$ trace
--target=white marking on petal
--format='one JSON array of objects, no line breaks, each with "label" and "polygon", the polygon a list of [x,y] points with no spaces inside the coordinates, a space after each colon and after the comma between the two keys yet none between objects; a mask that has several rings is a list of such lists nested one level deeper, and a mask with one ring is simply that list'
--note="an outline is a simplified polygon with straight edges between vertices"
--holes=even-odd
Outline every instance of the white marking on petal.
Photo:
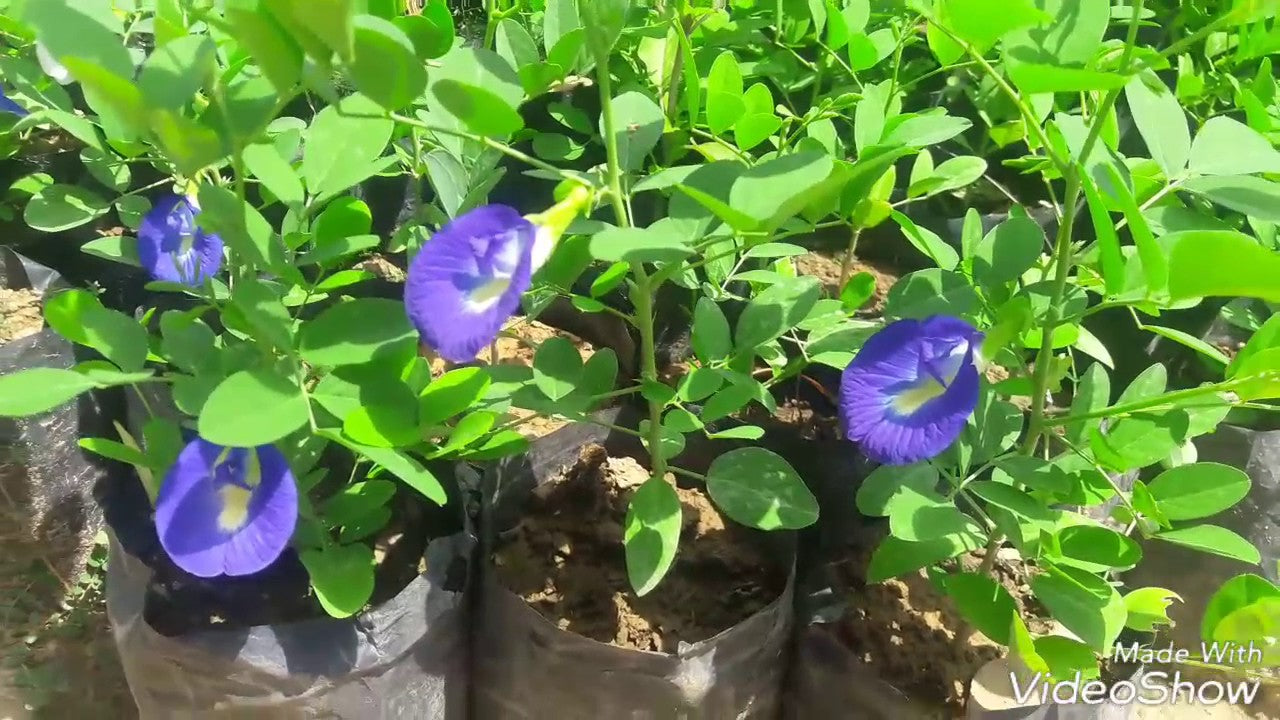
[{"label": "white marking on petal", "polygon": [[62,85],[67,85],[75,81],[67,68],[58,61],[42,43],[37,42],[36,47],[36,53],[38,61],[44,73]]},{"label": "white marking on petal", "polygon": [[478,314],[488,310],[498,303],[511,285],[511,276],[493,278],[469,292],[466,296],[464,302],[465,310],[470,313]]},{"label": "white marking on petal", "polygon": [[535,238],[531,254],[531,271],[535,273],[542,267],[549,258],[554,250],[556,241],[553,231],[549,228],[542,226],[536,226]]}]

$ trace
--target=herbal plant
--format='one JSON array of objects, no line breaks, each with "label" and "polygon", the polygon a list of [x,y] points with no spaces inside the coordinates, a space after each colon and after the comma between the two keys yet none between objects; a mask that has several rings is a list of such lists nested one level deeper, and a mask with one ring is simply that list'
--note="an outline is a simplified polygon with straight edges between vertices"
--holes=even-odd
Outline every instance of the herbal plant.
[{"label": "herbal plant", "polygon": [[[1192,134],[1182,107],[1161,76],[1181,56],[1222,31],[1244,33],[1276,8],[1239,2],[1159,50],[1139,43],[1145,3],[1113,8],[1104,0],[1083,3],[941,0],[912,5],[924,22],[927,46],[943,65],[961,62],[978,87],[991,85],[1014,116],[1014,126],[990,117],[987,131],[1025,143],[1029,154],[1009,162],[1041,177],[1057,207],[1056,235],[1047,242],[1039,225],[1017,212],[984,236],[975,212],[966,217],[959,252],[941,241],[925,244],[938,268],[904,276],[898,287],[919,297],[921,309],[889,324],[865,342],[844,373],[840,400],[847,433],[872,457],[885,462],[858,491],[861,512],[888,518],[890,535],[873,553],[868,580],[879,580],[926,568],[975,629],[1008,647],[1022,668],[1057,677],[1096,675],[1124,627],[1145,631],[1168,621],[1165,608],[1177,596],[1162,588],[1138,588],[1121,595],[1117,574],[1141,562],[1140,540],[1171,543],[1256,564],[1259,551],[1226,528],[1196,522],[1235,505],[1249,491],[1249,477],[1228,465],[1184,462],[1188,440],[1213,430],[1232,407],[1253,406],[1280,393],[1280,355],[1273,332],[1260,332],[1232,359],[1197,337],[1149,319],[1217,295],[1277,300],[1274,273],[1280,258],[1244,228],[1268,228],[1278,185],[1258,175],[1275,172],[1276,149],[1258,132],[1227,116],[1210,117]],[[1195,350],[1216,364],[1224,379],[1197,387],[1168,390],[1165,367],[1153,364],[1112,401],[1109,350],[1084,328],[1084,319],[1106,308],[1128,308],[1138,326]],[[1032,568],[1031,593],[1067,633],[1032,638],[1014,597],[990,573],[1004,547]],[[1138,147],[1115,132],[1121,114],[1133,122],[1151,158],[1126,156]],[[982,548],[982,567],[971,573],[947,561]],[[1168,469],[1134,479],[1132,474],[1163,461]],[[1069,408],[1056,402],[1069,382]],[[1121,39],[1107,39],[1113,20]]]},{"label": "herbal plant", "polygon": [[[433,460],[481,461],[521,451],[527,443],[501,415],[513,403],[575,417],[603,399],[641,392],[649,399],[651,420],[633,431],[652,447],[654,479],[636,493],[627,527],[628,568],[637,591],[648,592],[672,564],[681,508],[665,474],[686,433],[703,427],[681,404],[703,399],[724,418],[753,399],[772,400],[750,371],[752,357],[803,321],[816,301],[816,283],[795,282],[757,296],[742,313],[735,339],[715,304],[704,306],[696,340],[707,361],[675,390],[658,382],[653,295],[677,273],[691,274],[738,239],[722,235],[719,250],[697,242],[711,229],[707,211],[680,227],[635,228],[623,186],[656,144],[654,103],[635,91],[614,96],[609,71],[599,73],[604,169],[570,173],[504,142],[523,122],[514,107],[579,67],[609,67],[624,18],[625,3],[569,5],[576,40],[524,78],[493,51],[459,46],[443,2],[407,16],[397,7],[341,1],[322,14],[303,2],[166,3],[122,13],[106,1],[13,4],[7,20],[28,45],[13,59],[11,112],[18,136],[52,124],[80,140],[94,179],[120,195],[111,203],[94,189],[32,178],[24,217],[33,228],[53,232],[85,224],[113,209],[136,234],[87,243],[84,250],[146,270],[150,290],[177,296],[136,319],[105,307],[87,290],[63,292],[46,303],[46,320],[60,334],[103,355],[73,368],[34,368],[0,378],[0,412],[10,416],[35,415],[96,387],[133,386],[149,414],[139,437],[86,439],[88,449],[135,465],[153,501],[159,542],[178,567],[201,577],[252,575],[273,563],[288,546],[298,552],[324,610],[341,617],[361,610],[372,593],[375,560],[368,540],[390,521],[394,476],[435,503],[446,502],[446,488],[426,467]],[[546,342],[526,376],[496,368],[457,368],[433,379],[431,355],[460,364],[493,342],[539,273],[552,273],[560,237],[597,196],[606,197],[617,222],[577,246],[612,266],[598,289],[628,281],[632,311],[585,306],[623,315],[638,328],[643,356],[642,382],[616,391],[617,358],[603,350],[584,365],[565,341]],[[712,496],[732,517],[764,529],[801,527],[816,519],[816,503],[792,468],[769,451],[751,447],[722,455],[704,479]],[[399,170],[414,191],[430,183],[432,202],[414,207],[385,246],[412,252],[403,300],[362,295],[358,286],[371,277],[352,257],[380,245],[370,209],[350,188],[377,174]],[[503,171],[499,158],[525,164],[561,183],[559,203],[537,215],[483,202]],[[800,209],[768,197],[752,227],[775,227]],[[148,385],[167,386],[178,417],[155,406]],[[161,179],[130,191],[131,167],[155,171]],[[315,99],[328,103],[307,120],[287,113]],[[754,186],[756,197],[766,196],[795,177]],[[82,115],[63,84],[81,89],[88,112]],[[759,437],[760,428],[735,428],[722,435]]]}]

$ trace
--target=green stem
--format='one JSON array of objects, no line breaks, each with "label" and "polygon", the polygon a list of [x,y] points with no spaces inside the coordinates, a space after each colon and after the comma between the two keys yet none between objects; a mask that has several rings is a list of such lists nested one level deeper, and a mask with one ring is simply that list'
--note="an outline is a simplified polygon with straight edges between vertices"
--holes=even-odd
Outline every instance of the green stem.
[{"label": "green stem", "polygon": [[1238,381],[1225,381],[1219,383],[1181,390],[1146,399],[1113,406],[1096,411],[1079,414],[1063,414],[1044,418],[1041,425],[1046,428],[1094,419],[1122,416],[1138,412],[1171,406],[1187,400],[1229,391],[1237,385]]},{"label": "green stem", "polygon": [[[616,122],[612,106],[612,79],[607,65],[599,64],[598,81],[602,110],[602,123],[607,162],[607,181],[611,204],[619,227],[630,227],[631,223],[622,188],[621,170],[617,145]],[[653,284],[642,262],[632,262],[632,270],[636,285],[633,292],[633,300],[635,307],[634,320],[639,331],[642,359],[641,375],[644,382],[658,383],[654,319]],[[652,476],[662,478],[666,473],[666,460],[660,450],[662,436],[661,416],[663,405],[655,400],[648,399],[650,425],[648,441]]]},{"label": "green stem", "polygon": [[[1035,359],[1032,390],[1032,402],[1028,432],[1019,450],[1023,455],[1032,456],[1044,431],[1045,398],[1053,354],[1052,332],[1061,321],[1061,299],[1064,295],[1072,262],[1072,231],[1082,189],[1078,173],[1078,165],[1070,158],[1063,159],[1058,156],[1033,111],[1017,92],[980,53],[933,18],[927,20],[962,47],[965,51],[992,79],[1000,89],[1017,106],[1029,133],[1034,133],[1050,160],[1059,170],[1067,184],[1066,200],[1055,243],[1055,275],[1046,318],[1042,331],[1041,345]],[[1143,0],[1137,0],[1134,6],[1120,72],[1125,72],[1133,55]],[[980,569],[982,574],[989,574],[993,568],[997,552],[1004,539],[1003,533],[996,533],[990,537]],[[1087,158],[1100,135],[1103,123],[1095,119],[1083,147],[1080,158]],[[1108,94],[1095,117],[1105,117],[1121,91],[1116,90]]]},{"label": "green stem", "polygon": [[[1041,346],[1035,358],[1032,391],[1029,430],[1022,447],[1024,454],[1032,455],[1045,429],[1045,400],[1053,356],[1052,333],[1061,322],[1061,308],[1072,264],[1072,233],[1082,191],[1079,163],[1071,162],[1063,173],[1066,183],[1065,202],[1056,240],[1055,261],[1055,274],[1046,317],[1041,334]],[[1121,89],[1109,91],[1097,109],[1079,156],[1081,162],[1086,161],[1100,137],[1105,118],[1118,99]],[[1133,6],[1124,52],[1120,61],[1119,71],[1122,75],[1127,71],[1134,53],[1139,22],[1144,0],[1137,0]]]},{"label": "green stem", "polygon": [[[557,167],[493,139],[488,137],[454,129],[437,126],[400,114],[392,113],[387,116],[394,121],[439,134],[458,137],[480,143],[503,154],[532,166],[557,175],[563,179],[583,183],[584,179],[573,173]],[[381,116],[352,114],[346,117],[382,118]]]},{"label": "green stem", "polygon": [[497,25],[496,0],[485,0],[486,12],[486,27],[483,47],[486,49],[492,49],[495,41]]}]

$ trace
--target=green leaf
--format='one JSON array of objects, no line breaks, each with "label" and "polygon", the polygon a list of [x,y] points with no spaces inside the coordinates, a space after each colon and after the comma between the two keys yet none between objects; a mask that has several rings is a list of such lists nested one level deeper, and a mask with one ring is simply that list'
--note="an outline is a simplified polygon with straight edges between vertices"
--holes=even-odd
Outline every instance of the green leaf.
[{"label": "green leaf", "polygon": [[1053,522],[1055,518],[1054,512],[1024,492],[1013,487],[994,481],[980,480],[971,482],[965,485],[965,490],[971,492],[988,503],[1030,520],[1038,522]]},{"label": "green leaf", "polygon": [[[1013,31],[1040,24],[1050,18],[1030,0],[1006,0],[999,2],[988,0],[942,0],[934,5],[935,16],[940,23],[954,34],[969,43],[979,53],[984,53],[991,48],[1002,38]],[[929,45],[941,64],[948,65],[958,60],[963,53],[963,49],[943,33],[937,31],[931,23],[928,35]]]},{"label": "green leaf", "polygon": [[427,75],[410,38],[389,20],[361,14],[354,19],[354,53],[348,69],[356,88],[362,93],[388,110],[397,110],[411,104],[427,86]]},{"label": "green leaf", "polygon": [[771,286],[754,297],[742,312],[735,331],[736,348],[739,353],[754,351],[762,345],[776,339],[805,319],[821,296],[821,285],[817,278],[805,276],[787,279]]},{"label": "green leaf", "polygon": [[498,95],[484,88],[466,84],[447,78],[432,83],[431,90],[436,100],[470,131],[480,135],[503,138],[523,128],[523,120],[515,108]]},{"label": "green leaf", "polygon": [[726,358],[732,351],[733,345],[729,323],[719,305],[709,298],[700,297],[695,307],[691,341],[696,355],[704,364]]},{"label": "green leaf", "polygon": [[1171,247],[1169,263],[1169,288],[1172,299],[1218,296],[1234,296],[1253,297],[1280,303],[1280,284],[1274,280],[1280,276],[1280,255],[1263,248],[1256,239],[1240,233],[1227,231],[1188,231],[1165,236]]},{"label": "green leaf", "polygon": [[89,223],[107,213],[111,204],[87,189],[77,186],[57,184],[42,188],[28,203],[24,211],[24,220],[31,228],[45,232],[61,232]]},{"label": "green leaf", "polygon": [[362,542],[349,545],[330,545],[323,548],[301,551],[299,556],[309,575],[311,584],[321,605],[329,615],[335,618],[345,618],[360,612],[369,601],[374,589],[375,579],[375,563],[373,550]]},{"label": "green leaf", "polygon": [[1227,208],[1261,220],[1272,222],[1280,222],[1280,184],[1258,177],[1247,175],[1209,176],[1191,178],[1183,183],[1181,187]]},{"label": "green leaf", "polygon": [[1138,544],[1128,537],[1105,527],[1088,525],[1078,525],[1064,528],[1057,533],[1058,545],[1063,558],[1060,562],[1094,573],[1106,572],[1115,569],[1129,569],[1135,567],[1142,558],[1142,551]]},{"label": "green leaf", "polygon": [[1209,517],[1234,506],[1248,494],[1251,484],[1249,476],[1240,470],[1223,464],[1206,462],[1179,466],[1165,471],[1149,483],[1149,489],[1159,508],[1170,521],[1187,520]]},{"label": "green leaf", "polygon": [[1153,71],[1148,70],[1134,77],[1125,87],[1125,95],[1134,121],[1152,157],[1160,166],[1168,178],[1174,177],[1185,168],[1192,150],[1191,138],[1185,115],[1175,96]]},{"label": "green leaf", "polygon": [[1238,352],[1226,370],[1225,376],[1230,379],[1235,377],[1243,363],[1251,357],[1265,350],[1280,348],[1280,314],[1276,314],[1267,319],[1253,334],[1243,349]]},{"label": "green leaf", "polygon": [[1090,443],[1098,462],[1111,469],[1123,472],[1152,464],[1166,457],[1186,440],[1189,432],[1189,418],[1184,411],[1175,410],[1162,413],[1135,413],[1115,422],[1114,426],[1105,434],[1096,430],[1091,433]]},{"label": "green leaf", "polygon": [[591,255],[598,260],[613,262],[655,262],[678,261],[693,253],[693,249],[688,242],[688,238],[671,235],[658,231],[653,228],[635,228],[609,227],[592,236],[589,247]]},{"label": "green leaf", "polygon": [[[1110,398],[1110,378],[1102,364],[1094,363],[1083,374],[1075,387],[1069,417],[1093,413],[1100,411],[1108,406]],[[1069,422],[1064,425],[1068,440],[1077,446],[1087,442],[1090,433],[1100,426],[1100,419]]]},{"label": "green leaf", "polygon": [[626,518],[624,540],[628,578],[637,595],[644,596],[654,589],[670,568],[675,558],[682,522],[682,508],[675,488],[663,478],[653,476],[637,489],[630,501]]},{"label": "green leaf", "polygon": [[1117,404],[1126,404],[1154,398],[1164,393],[1167,387],[1168,379],[1167,369],[1161,364],[1152,364],[1136,377],[1125,389],[1117,400]]},{"label": "green leaf", "polygon": [[833,172],[833,158],[824,152],[800,151],[760,163],[742,173],[729,190],[728,200],[731,207],[754,220],[754,227],[735,229],[772,230],[801,211],[811,199],[808,195],[811,187],[826,179]]},{"label": "green leaf", "polygon": [[[357,0],[274,0],[269,3],[273,12],[282,20],[291,20],[298,27],[308,32],[343,59],[348,60],[352,59],[354,45],[353,30]],[[315,60],[328,61],[328,54],[317,52]]]},{"label": "green leaf", "polygon": [[305,196],[302,184],[297,173],[289,163],[285,161],[273,144],[253,144],[243,150],[243,160],[248,171],[261,182],[264,187],[281,202],[287,205],[299,205],[303,203]]},{"label": "green leaf", "polygon": [[1111,181],[1111,193],[1120,206],[1129,225],[1141,264],[1148,295],[1161,295],[1165,292],[1168,282],[1169,271],[1166,257],[1163,247],[1157,242],[1151,231],[1139,205],[1115,166],[1109,164],[1105,166]]},{"label": "green leaf", "polygon": [[122,264],[140,267],[137,251],[137,238],[126,236],[106,236],[87,242],[80,246],[81,252]]},{"label": "green leaf", "polygon": [[895,210],[890,215],[903,230],[905,236],[919,251],[931,259],[935,265],[946,271],[954,270],[959,261],[959,256],[955,249],[930,230],[918,227],[912,220],[902,213]]},{"label": "green leaf", "polygon": [[844,310],[851,314],[862,308],[872,297],[876,291],[876,279],[874,274],[865,271],[861,271],[852,275],[841,290],[839,299]]},{"label": "green leaf", "polygon": [[587,33],[587,43],[599,64],[606,65],[610,54],[624,27],[627,13],[632,5],[628,0],[594,0],[580,3],[578,9],[580,23]]},{"label": "green leaf", "polygon": [[1045,94],[1052,93],[1115,90],[1124,87],[1128,81],[1127,77],[1118,73],[1106,72],[1083,67],[1072,67],[1038,63],[1013,62],[1008,65],[1008,73],[1018,89],[1027,94]]},{"label": "green leaf", "polygon": [[1099,653],[1106,653],[1111,650],[1127,619],[1127,611],[1124,601],[1114,588],[1100,577],[1079,569],[1050,566],[1048,572],[1031,579],[1031,586],[1035,595],[1065,627]]},{"label": "green leaf", "polygon": [[361,94],[344,97],[339,104],[324,108],[316,116],[307,130],[300,173],[307,187],[313,194],[323,196],[338,193],[356,184],[372,174],[371,163],[380,156],[389,141],[394,123],[389,119],[383,118],[384,112],[376,103]]},{"label": "green leaf", "polygon": [[1085,196],[1094,230],[1098,240],[1100,270],[1103,276],[1106,294],[1112,296],[1120,294],[1125,288],[1125,259],[1122,253],[1118,236],[1111,219],[1107,205],[1094,181],[1086,171],[1079,175]]},{"label": "green leaf", "polygon": [[519,68],[538,64],[542,59],[532,37],[520,22],[511,18],[504,18],[498,25],[496,36],[496,52],[505,59],[510,66]]},{"label": "green leaf", "polygon": [[1127,612],[1126,627],[1142,632],[1154,632],[1159,625],[1172,626],[1173,622],[1168,616],[1167,610],[1174,599],[1181,602],[1182,598],[1171,590],[1154,587],[1136,589],[1123,597]]},{"label": "green leaf", "polygon": [[199,436],[210,442],[231,447],[254,447],[275,442],[307,423],[309,416],[309,402],[303,391],[293,380],[267,368],[259,368],[235,373],[219,383],[203,406],[198,419]]},{"label": "green leaf", "polygon": [[407,345],[415,345],[416,335],[405,314],[401,303],[386,299],[364,298],[343,302],[332,306],[315,318],[304,323],[299,333],[299,352],[306,361],[317,366],[331,367],[360,364],[399,353]]},{"label": "green leaf", "polygon": [[325,501],[321,511],[322,516],[333,528],[355,522],[385,506],[395,496],[396,484],[388,480],[374,479],[354,483],[343,488]]},{"label": "green leaf", "polygon": [[985,574],[967,572],[946,576],[943,584],[947,594],[955,604],[964,619],[993,641],[1006,646],[1009,641],[1009,633],[1014,618],[1018,612],[1015,601],[1006,589]]},{"label": "green leaf", "polygon": [[917,148],[940,143],[950,139],[970,128],[972,124],[969,119],[947,115],[944,110],[911,116],[904,116],[894,120],[900,120],[896,125],[891,123],[887,125],[887,133],[883,141],[886,145],[896,145]]},{"label": "green leaf", "polygon": [[1249,541],[1228,529],[1213,525],[1200,525],[1176,530],[1169,530],[1153,535],[1153,538],[1190,548],[1256,565],[1260,563],[1261,558],[1257,549]]},{"label": "green leaf", "polygon": [[159,109],[152,111],[151,124],[158,143],[175,166],[182,172],[188,175],[195,175],[203,168],[220,160],[225,153],[222,141],[216,131],[184,116],[168,110]]},{"label": "green leaf", "polygon": [[35,367],[0,376],[0,417],[25,417],[49,411],[71,400],[80,394],[95,387],[96,383],[85,375],[74,371],[47,367]]},{"label": "green leaf", "polygon": [[547,0],[543,23],[543,36],[545,48],[549,53],[559,40],[567,34],[581,27],[575,0]]},{"label": "green leaf", "polygon": [[[281,300],[281,289],[273,284],[260,278],[247,277],[236,283],[231,297],[234,309],[239,310],[253,331],[255,339],[287,352],[293,347],[292,318]],[[223,319],[231,322],[232,313],[226,313]]]},{"label": "green leaf", "polygon": [[216,48],[212,40],[206,35],[186,35],[156,48],[143,63],[137,79],[137,83],[149,107],[177,110],[189,103],[198,90],[202,88],[216,69]]},{"label": "green leaf", "polygon": [[302,49],[270,11],[263,0],[227,0],[224,13],[237,43],[251,55],[263,73],[282,96],[290,92],[301,78],[304,57]]},{"label": "green leaf", "polygon": [[911,273],[899,279],[890,290],[886,299],[885,316],[892,319],[911,318],[921,319],[932,315],[941,314],[964,316],[971,314],[979,303],[977,293],[961,274],[935,268],[930,268]]},{"label": "green leaf", "polygon": [[996,285],[1016,281],[1039,259],[1045,247],[1045,234],[1039,224],[1027,216],[1016,215],[1009,218],[996,227],[977,244],[973,260],[973,271],[976,278],[988,285]]},{"label": "green leaf", "polygon": [[1049,17],[1036,25],[1023,27],[1004,36],[1004,57],[1029,62],[1048,62],[1058,65],[1089,62],[1100,47],[1110,19],[1110,0],[1034,0],[1034,4]]},{"label": "green leaf", "polygon": [[711,67],[707,79],[706,117],[709,129],[714,135],[721,135],[734,126],[747,109],[743,97],[744,93],[743,78],[736,59],[731,51],[726,50],[717,56]]},{"label": "green leaf", "polygon": [[1231,360],[1222,351],[1203,340],[1180,330],[1158,326],[1142,324],[1141,327],[1152,332],[1198,352],[1206,358],[1210,359],[1225,367]]},{"label": "green leaf", "polygon": [[535,355],[533,366],[533,377],[535,385],[551,400],[559,400],[570,394],[579,383],[583,372],[583,362],[578,350],[566,338],[553,337],[542,343]]},{"label": "green leaf", "polygon": [[131,177],[129,165],[112,153],[93,147],[87,147],[81,150],[80,157],[81,161],[92,176],[102,184],[122,193],[128,187]]},{"label": "green leaf", "polygon": [[433,59],[443,56],[451,49],[455,36],[455,29],[452,16],[445,0],[428,0],[421,15],[403,15],[392,19],[393,23],[412,41],[416,55],[421,59]]},{"label": "green leaf", "polygon": [[148,336],[146,330],[136,321],[120,312],[105,308],[95,295],[87,291],[76,289],[59,293],[45,302],[46,321],[62,336],[73,342],[93,348],[124,370],[135,371],[142,368],[148,354]]},{"label": "green leaf", "polygon": [[986,540],[976,533],[965,532],[922,542],[908,542],[892,536],[884,538],[875,549],[868,565],[866,582],[876,583],[921,569],[981,547]]},{"label": "green leaf", "polygon": [[1243,656],[1227,663],[1249,667],[1270,669],[1280,663],[1280,651],[1276,643],[1280,636],[1280,598],[1265,598],[1252,605],[1235,611],[1221,620],[1214,631],[1213,641],[1220,647],[1230,647],[1243,652]]},{"label": "green leaf", "polygon": [[1216,629],[1223,619],[1241,609],[1255,604],[1262,600],[1273,598],[1280,598],[1280,588],[1265,578],[1254,574],[1242,574],[1229,579],[1211,597],[1206,606],[1201,625],[1201,637],[1206,640],[1212,640],[1216,633]]},{"label": "green leaf", "polygon": [[764,530],[787,529],[799,529],[813,524],[819,515],[817,501],[792,467],[778,455],[762,448],[750,447],[731,451],[717,458],[707,472],[707,489],[717,506],[737,522]]},{"label": "green leaf", "polygon": [[913,490],[920,494],[933,493],[936,489],[939,477],[938,470],[926,461],[906,466],[883,465],[874,469],[859,486],[856,495],[856,505],[860,513],[870,517],[885,517],[895,495],[901,490]]},{"label": "green leaf", "polygon": [[354,441],[335,431],[320,429],[317,434],[339,443],[384,468],[437,505],[444,506],[448,500],[447,494],[437,478],[414,457],[400,450],[367,446]]},{"label": "green leaf", "polygon": [[1235,386],[1235,393],[1242,400],[1247,401],[1280,398],[1280,348],[1273,348],[1249,356],[1236,370],[1231,379],[1240,383]]},{"label": "green leaf", "polygon": [[435,426],[461,413],[484,396],[491,385],[493,379],[481,368],[460,368],[448,372],[430,383],[419,395],[419,420],[423,427]]},{"label": "green leaf", "polygon": [[892,536],[903,540],[915,542],[932,540],[977,528],[971,518],[956,508],[955,504],[931,491],[920,491],[910,487],[902,487],[888,501],[886,509],[890,523],[890,532]]},{"label": "green leaf", "polygon": [[147,123],[147,109],[141,92],[138,87],[127,78],[132,77],[132,71],[126,76],[116,74],[76,57],[63,57],[63,63],[80,83],[85,95],[86,101],[99,115],[98,119],[109,137],[131,140],[142,134]]},{"label": "green leaf", "polygon": [[1280,173],[1280,154],[1266,138],[1250,127],[1231,118],[1221,116],[1208,119],[1197,134],[1191,145],[1189,166],[1192,171],[1201,175],[1240,176],[1258,173]]}]

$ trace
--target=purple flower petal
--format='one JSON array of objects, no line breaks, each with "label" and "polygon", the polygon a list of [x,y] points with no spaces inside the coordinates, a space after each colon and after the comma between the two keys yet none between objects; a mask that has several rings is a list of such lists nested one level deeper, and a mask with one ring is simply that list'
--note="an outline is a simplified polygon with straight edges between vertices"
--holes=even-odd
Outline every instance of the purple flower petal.
[{"label": "purple flower petal", "polygon": [[[166,476],[157,498],[155,520],[159,539],[167,554],[184,570],[199,577],[236,576],[256,573],[274,562],[290,542],[297,521],[298,501],[296,482],[284,456],[275,446],[266,445],[255,448],[228,448],[197,438],[186,445]],[[259,472],[253,473],[255,453]]]},{"label": "purple flower petal", "polygon": [[473,360],[480,350],[496,338],[503,325],[519,308],[521,295],[531,286],[532,257],[537,228],[512,208],[504,205],[490,205],[475,209],[453,220],[425,243],[410,266],[405,291],[406,311],[427,344],[448,360],[459,363]]},{"label": "purple flower petal", "polygon": [[883,328],[869,339],[843,373],[839,407],[847,438],[859,444],[868,457],[884,464],[903,465],[930,458],[944,451],[960,434],[979,399],[979,377],[974,361],[975,348],[983,335],[958,317],[934,316],[924,320],[902,319]]},{"label": "purple flower petal", "polygon": [[205,232],[198,227],[195,219],[198,211],[188,199],[172,194],[160,198],[143,218],[137,234],[139,259],[143,268],[156,280],[180,283],[197,287],[220,270],[223,260],[223,243],[218,235]]},{"label": "purple flower petal", "polygon": [[17,116],[20,118],[25,117],[30,114],[26,109],[19,105],[8,97],[7,95],[0,91],[0,112],[6,112]]}]

